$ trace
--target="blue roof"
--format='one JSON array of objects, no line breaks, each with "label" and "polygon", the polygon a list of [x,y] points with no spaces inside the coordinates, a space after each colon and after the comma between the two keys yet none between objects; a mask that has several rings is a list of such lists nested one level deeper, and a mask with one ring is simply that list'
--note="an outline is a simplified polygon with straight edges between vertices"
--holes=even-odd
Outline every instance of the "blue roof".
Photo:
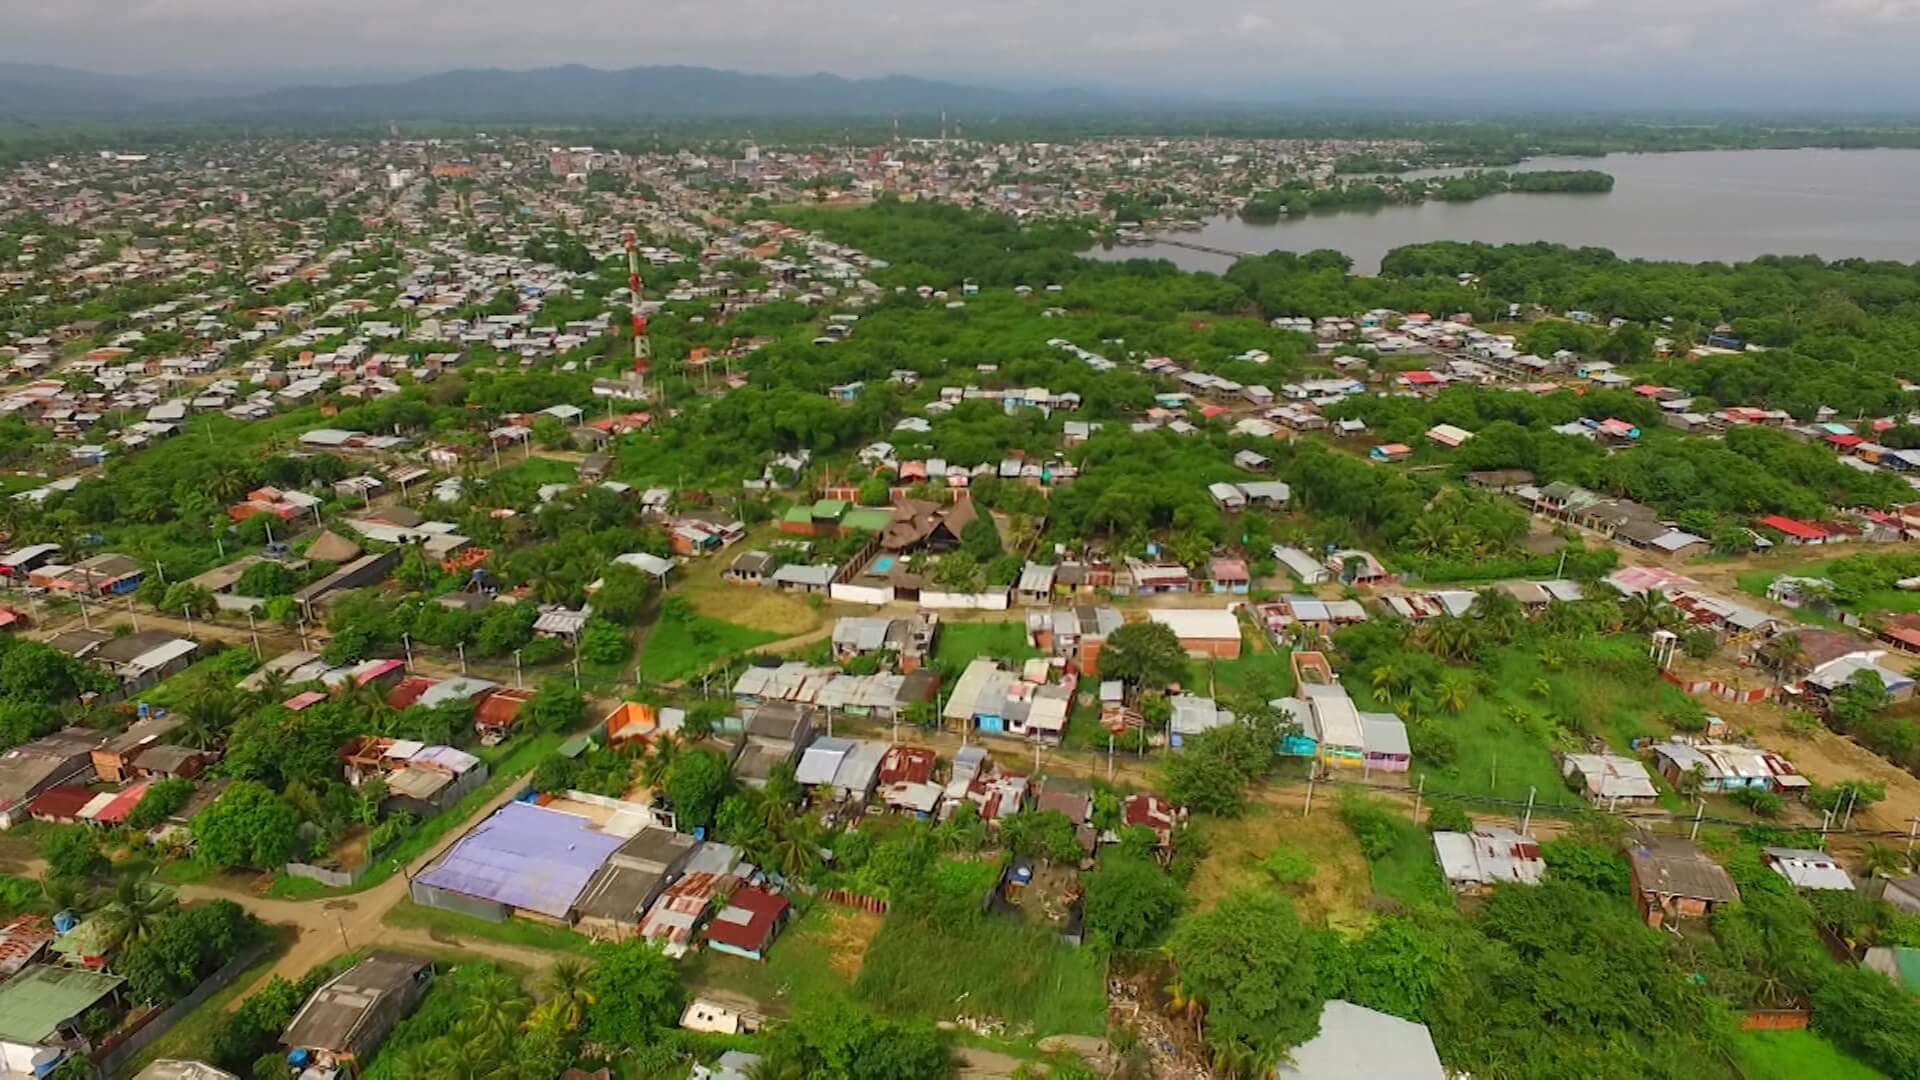
[{"label": "blue roof", "polygon": [[567,917],[577,897],[622,842],[622,838],[597,831],[585,818],[516,801],[506,805],[460,840],[437,865],[415,879],[421,883],[562,919]]}]

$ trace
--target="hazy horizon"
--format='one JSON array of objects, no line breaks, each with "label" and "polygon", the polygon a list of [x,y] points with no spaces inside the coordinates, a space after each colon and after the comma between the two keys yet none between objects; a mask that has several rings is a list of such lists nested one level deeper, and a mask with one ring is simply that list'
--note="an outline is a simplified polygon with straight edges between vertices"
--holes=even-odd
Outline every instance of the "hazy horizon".
[{"label": "hazy horizon", "polygon": [[1920,106],[1920,79],[1910,61],[1920,43],[1920,0],[1358,0],[1338,6],[1198,0],[1173,8],[1140,0],[1111,0],[1095,15],[1057,0],[984,0],[961,6],[906,0],[883,7],[844,0],[671,0],[639,7],[613,0],[570,0],[537,10],[503,0],[313,0],[297,5],[281,0],[0,0],[9,32],[0,60],[188,80],[280,85],[397,80],[455,68],[702,66],[760,74],[832,73],[854,78],[902,75],[985,86],[1078,87],[1109,93],[1227,102],[1350,101],[1410,96],[1443,102],[1641,108],[1750,108],[1878,111]]}]

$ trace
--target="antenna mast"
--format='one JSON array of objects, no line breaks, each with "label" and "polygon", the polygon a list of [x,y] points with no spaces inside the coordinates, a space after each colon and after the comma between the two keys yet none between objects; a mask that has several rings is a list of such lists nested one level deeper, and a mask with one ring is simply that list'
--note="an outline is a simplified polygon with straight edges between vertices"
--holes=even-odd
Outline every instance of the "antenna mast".
[{"label": "antenna mast", "polygon": [[636,233],[630,229],[625,235],[625,244],[628,261],[631,302],[631,328],[634,354],[633,369],[640,379],[640,391],[643,399],[645,395],[645,378],[650,369],[651,350],[647,332],[647,320],[641,312],[642,296]]}]

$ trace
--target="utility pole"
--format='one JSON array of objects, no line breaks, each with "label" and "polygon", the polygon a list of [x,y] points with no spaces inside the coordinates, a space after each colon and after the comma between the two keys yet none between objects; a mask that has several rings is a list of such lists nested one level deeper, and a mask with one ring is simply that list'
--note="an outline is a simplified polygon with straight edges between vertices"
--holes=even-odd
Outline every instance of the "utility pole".
[{"label": "utility pole", "polygon": [[462,675],[467,675],[467,665],[464,650],[464,642],[457,642],[456,645],[458,652],[460,667]]},{"label": "utility pole", "polygon": [[1917,838],[1920,838],[1920,817],[1914,817],[1906,846],[1906,856],[1910,864],[1911,863],[1914,846]]},{"label": "utility pole", "polygon": [[1697,803],[1696,815],[1689,833],[1689,841],[1691,842],[1696,839],[1704,814],[1704,800],[1702,799]]},{"label": "utility pole", "polygon": [[1524,814],[1521,832],[1523,836],[1530,835],[1530,822],[1537,790],[1534,786],[1530,786],[1528,800]]},{"label": "utility pole", "polygon": [[1309,817],[1311,813],[1311,807],[1313,799],[1314,788],[1317,772],[1315,771],[1310,771],[1308,781],[1305,804],[1303,811],[1303,817]]},{"label": "utility pole", "polygon": [[515,665],[515,683],[516,689],[523,688],[521,649],[515,649],[513,654]]},{"label": "utility pole", "polygon": [[253,611],[249,609],[247,613],[250,637],[256,660],[262,659],[262,652],[257,634],[257,625]]},{"label": "utility pole", "polygon": [[410,675],[413,664],[413,657],[410,644],[410,635],[407,633],[403,633],[403,648],[405,656],[406,670]]},{"label": "utility pole", "polygon": [[1419,822],[1421,806],[1423,799],[1425,778],[1423,773],[1419,779],[1416,791],[1416,801],[1414,811],[1414,820],[1416,824]]}]

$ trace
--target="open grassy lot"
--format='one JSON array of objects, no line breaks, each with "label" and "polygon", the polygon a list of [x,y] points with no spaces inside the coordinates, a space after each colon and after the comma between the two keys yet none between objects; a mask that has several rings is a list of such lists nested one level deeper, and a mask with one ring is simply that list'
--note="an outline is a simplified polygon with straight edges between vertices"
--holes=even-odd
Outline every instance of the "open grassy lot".
[{"label": "open grassy lot", "polygon": [[939,665],[963,665],[974,658],[985,657],[1019,661],[1039,656],[1039,652],[1027,643],[1024,622],[989,623],[968,623],[954,622],[941,625],[935,647],[934,660]]},{"label": "open grassy lot", "polygon": [[1739,1033],[1733,1040],[1733,1058],[1746,1080],[1880,1080],[1882,1074],[1848,1056],[1816,1034],[1809,1031],[1756,1031]]},{"label": "open grassy lot", "polygon": [[1437,864],[1429,832],[1388,808],[1396,827],[1396,843],[1389,852],[1371,864],[1371,879],[1374,893],[1414,907],[1450,904],[1451,898]]},{"label": "open grassy lot", "polygon": [[[1225,896],[1239,890],[1269,891],[1287,887],[1304,919],[1321,920],[1338,929],[1360,930],[1369,920],[1368,865],[1356,841],[1328,804],[1304,819],[1295,808],[1254,801],[1242,817],[1235,819],[1203,819],[1205,854],[1186,890],[1194,910],[1209,910]],[[1282,886],[1260,865],[1282,846],[1305,852],[1313,863],[1313,876],[1299,886]]]},{"label": "open grassy lot", "polygon": [[674,682],[703,670],[721,659],[747,652],[781,638],[779,634],[703,616],[697,616],[684,623],[661,622],[649,633],[642,648],[639,671],[642,679],[657,682]]},{"label": "open grassy lot", "polygon": [[773,589],[729,583],[723,575],[735,556],[744,550],[763,549],[780,536],[775,528],[767,527],[750,534],[746,540],[727,551],[683,564],[675,573],[671,591],[686,598],[696,614],[788,637],[809,633],[825,625],[831,605],[810,603],[807,597]]},{"label": "open grassy lot", "polygon": [[[1107,1001],[1105,959],[1093,950],[1065,945],[1053,926],[980,912],[979,904],[969,904],[970,917],[956,919],[951,911],[921,918],[894,911],[868,946],[855,987],[856,996],[875,1008],[896,1013],[950,1019],[964,1016],[997,1018],[1015,1027],[1030,1028],[1035,1035],[1064,1034],[1103,1035]],[[959,873],[977,878],[970,895],[982,899],[994,881],[994,865],[953,864]]]},{"label": "open grassy lot", "polygon": [[1290,650],[1247,652],[1236,660],[1215,662],[1208,666],[1215,695],[1239,691],[1257,693],[1268,699],[1292,695],[1294,682],[1290,666]]},{"label": "open grassy lot", "polygon": [[798,1004],[849,991],[859,974],[869,945],[882,926],[882,916],[819,901],[795,919],[774,943],[764,962],[755,962],[705,949],[689,959],[684,969],[685,980],[690,986],[745,995],[772,1012],[783,1013]]}]

